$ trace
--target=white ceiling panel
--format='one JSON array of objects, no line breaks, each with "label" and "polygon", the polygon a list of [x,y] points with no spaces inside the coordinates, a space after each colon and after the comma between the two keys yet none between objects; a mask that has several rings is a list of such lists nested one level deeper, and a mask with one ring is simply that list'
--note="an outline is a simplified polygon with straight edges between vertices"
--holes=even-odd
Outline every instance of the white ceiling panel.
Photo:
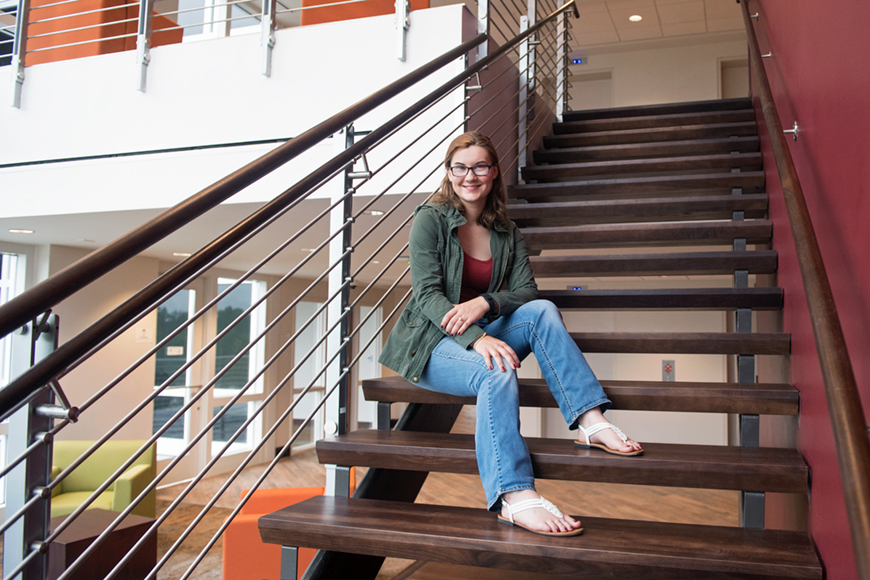
[{"label": "white ceiling panel", "polygon": [[662,24],[662,34],[666,37],[671,37],[687,35],[702,34],[708,31],[704,20],[697,22],[690,22],[670,24]]},{"label": "white ceiling panel", "polygon": [[737,19],[717,19],[715,20],[707,19],[707,32],[716,32],[734,30],[743,30],[745,27],[742,18]]},{"label": "white ceiling panel", "polygon": [[669,24],[675,24],[691,22],[705,22],[705,12],[704,5],[702,0],[694,0],[689,2],[683,2],[675,4],[657,4],[657,10],[662,25]]},{"label": "white ceiling panel", "polygon": [[583,15],[573,23],[572,29],[577,33],[583,34],[592,33],[615,32],[616,30],[613,24],[610,14],[607,12],[600,12]]},{"label": "white ceiling panel", "polygon": [[650,26],[648,27],[637,27],[629,29],[622,29],[618,30],[619,36],[621,41],[629,41],[653,39],[663,37],[661,27],[657,26]]},{"label": "white ceiling panel", "polygon": [[742,19],[742,9],[739,3],[732,0],[704,0],[707,18],[716,20],[727,19]]}]

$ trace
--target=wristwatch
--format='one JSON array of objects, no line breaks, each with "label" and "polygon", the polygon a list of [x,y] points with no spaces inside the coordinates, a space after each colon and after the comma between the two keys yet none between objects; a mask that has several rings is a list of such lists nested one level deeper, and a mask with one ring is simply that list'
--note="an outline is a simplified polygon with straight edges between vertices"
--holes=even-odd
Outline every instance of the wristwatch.
[{"label": "wristwatch", "polygon": [[489,306],[489,310],[486,317],[489,321],[492,321],[499,317],[498,310],[498,305],[488,292],[481,295],[486,301]]}]

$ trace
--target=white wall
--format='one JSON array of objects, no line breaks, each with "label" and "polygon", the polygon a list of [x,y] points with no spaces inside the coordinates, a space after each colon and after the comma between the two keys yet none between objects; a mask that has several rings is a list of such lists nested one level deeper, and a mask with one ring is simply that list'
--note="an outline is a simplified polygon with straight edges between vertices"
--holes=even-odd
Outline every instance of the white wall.
[{"label": "white wall", "polygon": [[[569,92],[571,110],[600,108],[599,92],[601,81],[601,73],[611,73],[611,106],[617,107],[700,100],[720,99],[720,60],[746,59],[747,49],[746,40],[732,34],[714,42],[691,39],[678,46],[658,46],[647,43],[627,44],[619,50],[602,47],[589,54],[571,55],[584,57],[588,64],[571,66],[573,88]],[[583,97],[584,92],[592,94],[591,102],[587,102]],[[591,83],[590,87],[584,87],[584,77]]]},{"label": "white wall", "polygon": [[[59,343],[63,344],[119,305],[137,291],[157,277],[160,265],[156,259],[134,258],[85,289],[58,304],[53,310],[59,317]],[[106,346],[100,353],[60,379],[60,384],[73,405],[80,407],[98,389],[120,374],[155,344],[156,328],[156,315],[152,312]],[[61,439],[92,440],[102,436],[137,404],[152,392],[154,385],[155,361],[151,358],[126,378],[114,389],[83,413],[80,421],[65,428],[57,435]],[[53,274],[88,254],[86,250],[62,246],[51,246],[42,254],[47,256],[49,272]],[[120,439],[147,439],[152,433],[152,415],[150,406],[133,418],[116,436]]]},{"label": "white wall", "polygon": [[[293,137],[462,43],[463,6],[449,6],[413,12],[407,42],[406,62],[396,59],[393,15],[278,30],[270,79],[261,74],[261,50],[258,34],[163,46],[152,49],[146,93],[136,90],[137,67],[132,51],[27,67],[21,109],[0,105],[0,122],[6,134],[16,136],[0,143],[0,158],[6,163]],[[0,191],[4,192],[3,216],[47,215],[169,207],[275,147],[262,145],[0,169]],[[233,201],[244,202],[267,200],[332,156],[334,148],[328,143],[257,183]],[[461,70],[459,58],[415,88],[359,121],[356,129],[372,129]],[[440,115],[457,101],[449,100],[428,115]],[[462,112],[458,110],[444,126],[461,124]]]}]

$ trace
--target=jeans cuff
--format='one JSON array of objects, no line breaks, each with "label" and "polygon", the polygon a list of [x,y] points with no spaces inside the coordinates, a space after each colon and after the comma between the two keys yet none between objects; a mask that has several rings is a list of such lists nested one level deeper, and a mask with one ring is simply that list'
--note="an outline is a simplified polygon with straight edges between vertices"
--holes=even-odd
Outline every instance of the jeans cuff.
[{"label": "jeans cuff", "polygon": [[526,490],[528,489],[535,490],[534,482],[527,484],[520,484],[512,486],[510,488],[499,490],[495,499],[488,505],[487,510],[493,512],[500,511],[501,507],[501,501],[503,494],[511,492]]},{"label": "jeans cuff", "polygon": [[593,408],[600,407],[602,412],[604,412],[612,406],[612,402],[605,397],[588,405],[579,411],[576,412],[573,418],[569,423],[569,430],[577,430],[580,416],[581,416]]}]

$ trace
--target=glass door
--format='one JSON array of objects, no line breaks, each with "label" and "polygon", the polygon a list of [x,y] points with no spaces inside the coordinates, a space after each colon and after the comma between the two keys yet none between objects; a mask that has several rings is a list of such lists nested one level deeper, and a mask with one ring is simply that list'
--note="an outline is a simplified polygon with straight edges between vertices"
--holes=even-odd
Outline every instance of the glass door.
[{"label": "glass door", "polygon": [[[210,452],[212,456],[229,444],[221,460],[222,468],[227,468],[241,459],[233,460],[230,456],[250,451],[261,438],[262,430],[262,413],[231,443],[233,435],[253,413],[264,397],[264,386],[263,377],[258,375],[265,362],[265,348],[262,339],[257,342],[256,337],[262,333],[266,324],[266,310],[265,302],[239,320],[240,316],[266,293],[266,283],[261,281],[249,280],[240,284],[217,303],[215,335],[228,331],[215,345],[213,376],[219,376],[210,397],[210,419],[218,415],[245,386],[252,383],[242,395],[215,424],[211,431]],[[218,278],[217,293],[222,293],[237,281],[227,278]]]},{"label": "glass door", "polygon": [[[185,327],[157,352],[155,363],[155,389],[170,380],[168,386],[154,399],[152,434],[156,432],[172,420],[173,415],[182,408],[199,389],[201,361],[193,364],[183,372],[177,374],[202,344],[200,324],[199,320],[192,325]],[[156,339],[160,342],[177,330],[185,326],[198,307],[201,294],[196,287],[189,287],[179,291],[157,308]],[[193,433],[197,433],[201,427],[200,411],[202,407],[201,402],[172,422],[168,428],[157,441],[158,460],[165,462],[178,456],[189,442]],[[201,453],[198,445],[180,461],[170,476],[171,480],[185,479],[194,475],[201,462]]]}]

